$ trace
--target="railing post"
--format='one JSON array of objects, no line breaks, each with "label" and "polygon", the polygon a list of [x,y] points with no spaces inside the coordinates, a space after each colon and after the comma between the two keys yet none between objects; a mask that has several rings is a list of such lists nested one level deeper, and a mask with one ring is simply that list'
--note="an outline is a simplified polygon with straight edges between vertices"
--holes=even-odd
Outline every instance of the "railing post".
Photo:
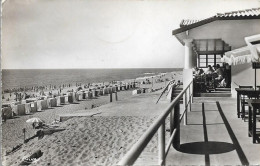
[{"label": "railing post", "polygon": [[171,135],[174,129],[174,109],[172,109],[170,113],[170,133]]},{"label": "railing post", "polygon": [[189,86],[189,97],[188,95],[189,103],[189,112],[191,112],[191,83]]},{"label": "railing post", "polygon": [[192,81],[190,85],[191,89],[191,93],[192,93],[191,97],[191,101],[189,102],[193,103],[193,93],[194,95],[193,91],[194,93],[193,87],[193,83]]},{"label": "railing post", "polygon": [[184,99],[184,103],[183,101],[184,107],[184,113],[183,111],[184,115],[184,125],[187,125],[187,91],[185,91],[183,99]]},{"label": "railing post", "polygon": [[[172,109],[170,113],[170,133],[171,135],[174,129],[174,109]],[[170,91],[172,91],[171,94],[171,103],[173,100],[173,89]]]},{"label": "railing post", "polygon": [[158,131],[158,150],[159,148],[158,155],[158,164],[161,165],[165,165],[165,121],[164,119]]},{"label": "railing post", "polygon": [[175,130],[176,128],[176,133],[175,135],[172,144],[173,142],[173,146],[175,149],[179,149],[180,147],[180,123],[179,125],[180,121],[180,104],[179,102],[175,105],[174,110],[174,122],[173,126]]}]

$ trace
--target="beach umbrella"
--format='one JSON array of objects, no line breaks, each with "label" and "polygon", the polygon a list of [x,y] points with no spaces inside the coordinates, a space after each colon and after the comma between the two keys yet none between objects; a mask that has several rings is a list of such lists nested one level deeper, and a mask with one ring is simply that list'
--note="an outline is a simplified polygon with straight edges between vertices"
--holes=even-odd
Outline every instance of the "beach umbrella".
[{"label": "beach umbrella", "polygon": [[36,123],[43,122],[41,123],[45,122],[39,118],[35,117],[33,118],[31,118],[25,121],[28,123]]}]

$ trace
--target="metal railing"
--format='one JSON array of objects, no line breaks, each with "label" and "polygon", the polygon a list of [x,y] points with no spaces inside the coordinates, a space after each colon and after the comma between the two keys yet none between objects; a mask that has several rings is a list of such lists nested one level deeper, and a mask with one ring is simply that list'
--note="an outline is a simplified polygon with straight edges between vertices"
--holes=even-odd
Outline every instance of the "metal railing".
[{"label": "metal railing", "polygon": [[[179,95],[175,98],[167,108],[155,121],[127,153],[119,162],[117,165],[133,165],[145,148],[157,131],[158,131],[158,164],[161,165],[165,165],[165,160],[170,148],[170,147],[172,143],[175,148],[179,148],[180,144],[180,123],[184,116],[184,125],[188,124],[187,123],[187,110],[191,111],[191,105],[193,98],[193,81],[191,81],[186,88],[181,91]],[[165,122],[166,118],[170,115],[170,132],[171,134],[166,146],[165,145]],[[184,109],[182,114],[180,116],[180,101],[183,96],[183,101]]]}]

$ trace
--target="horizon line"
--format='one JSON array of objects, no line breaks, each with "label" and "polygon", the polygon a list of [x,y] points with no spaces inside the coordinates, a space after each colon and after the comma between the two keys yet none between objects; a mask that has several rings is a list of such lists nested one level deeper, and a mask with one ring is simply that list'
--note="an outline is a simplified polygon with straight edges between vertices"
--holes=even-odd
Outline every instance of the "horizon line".
[{"label": "horizon line", "polygon": [[24,68],[20,69],[14,68],[3,68],[0,70],[44,70],[47,69],[45,70],[59,69],[57,70],[62,69],[183,69],[183,68],[167,67],[153,67],[155,68],[151,67],[136,67],[132,68]]}]

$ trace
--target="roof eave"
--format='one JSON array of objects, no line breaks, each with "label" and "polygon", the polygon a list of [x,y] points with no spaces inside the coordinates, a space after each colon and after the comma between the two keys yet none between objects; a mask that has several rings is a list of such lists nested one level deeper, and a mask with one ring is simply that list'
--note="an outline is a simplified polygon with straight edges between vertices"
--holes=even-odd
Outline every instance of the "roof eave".
[{"label": "roof eave", "polygon": [[184,44],[185,44],[183,40],[181,40],[176,34],[175,36],[180,43],[184,46]]},{"label": "roof eave", "polygon": [[217,17],[215,16],[201,21],[190,25],[179,28],[172,31],[172,35],[177,35],[175,34],[181,33],[194,28],[204,25],[217,20],[236,20],[253,19],[260,19],[260,15],[258,16],[246,16],[230,17]]}]

